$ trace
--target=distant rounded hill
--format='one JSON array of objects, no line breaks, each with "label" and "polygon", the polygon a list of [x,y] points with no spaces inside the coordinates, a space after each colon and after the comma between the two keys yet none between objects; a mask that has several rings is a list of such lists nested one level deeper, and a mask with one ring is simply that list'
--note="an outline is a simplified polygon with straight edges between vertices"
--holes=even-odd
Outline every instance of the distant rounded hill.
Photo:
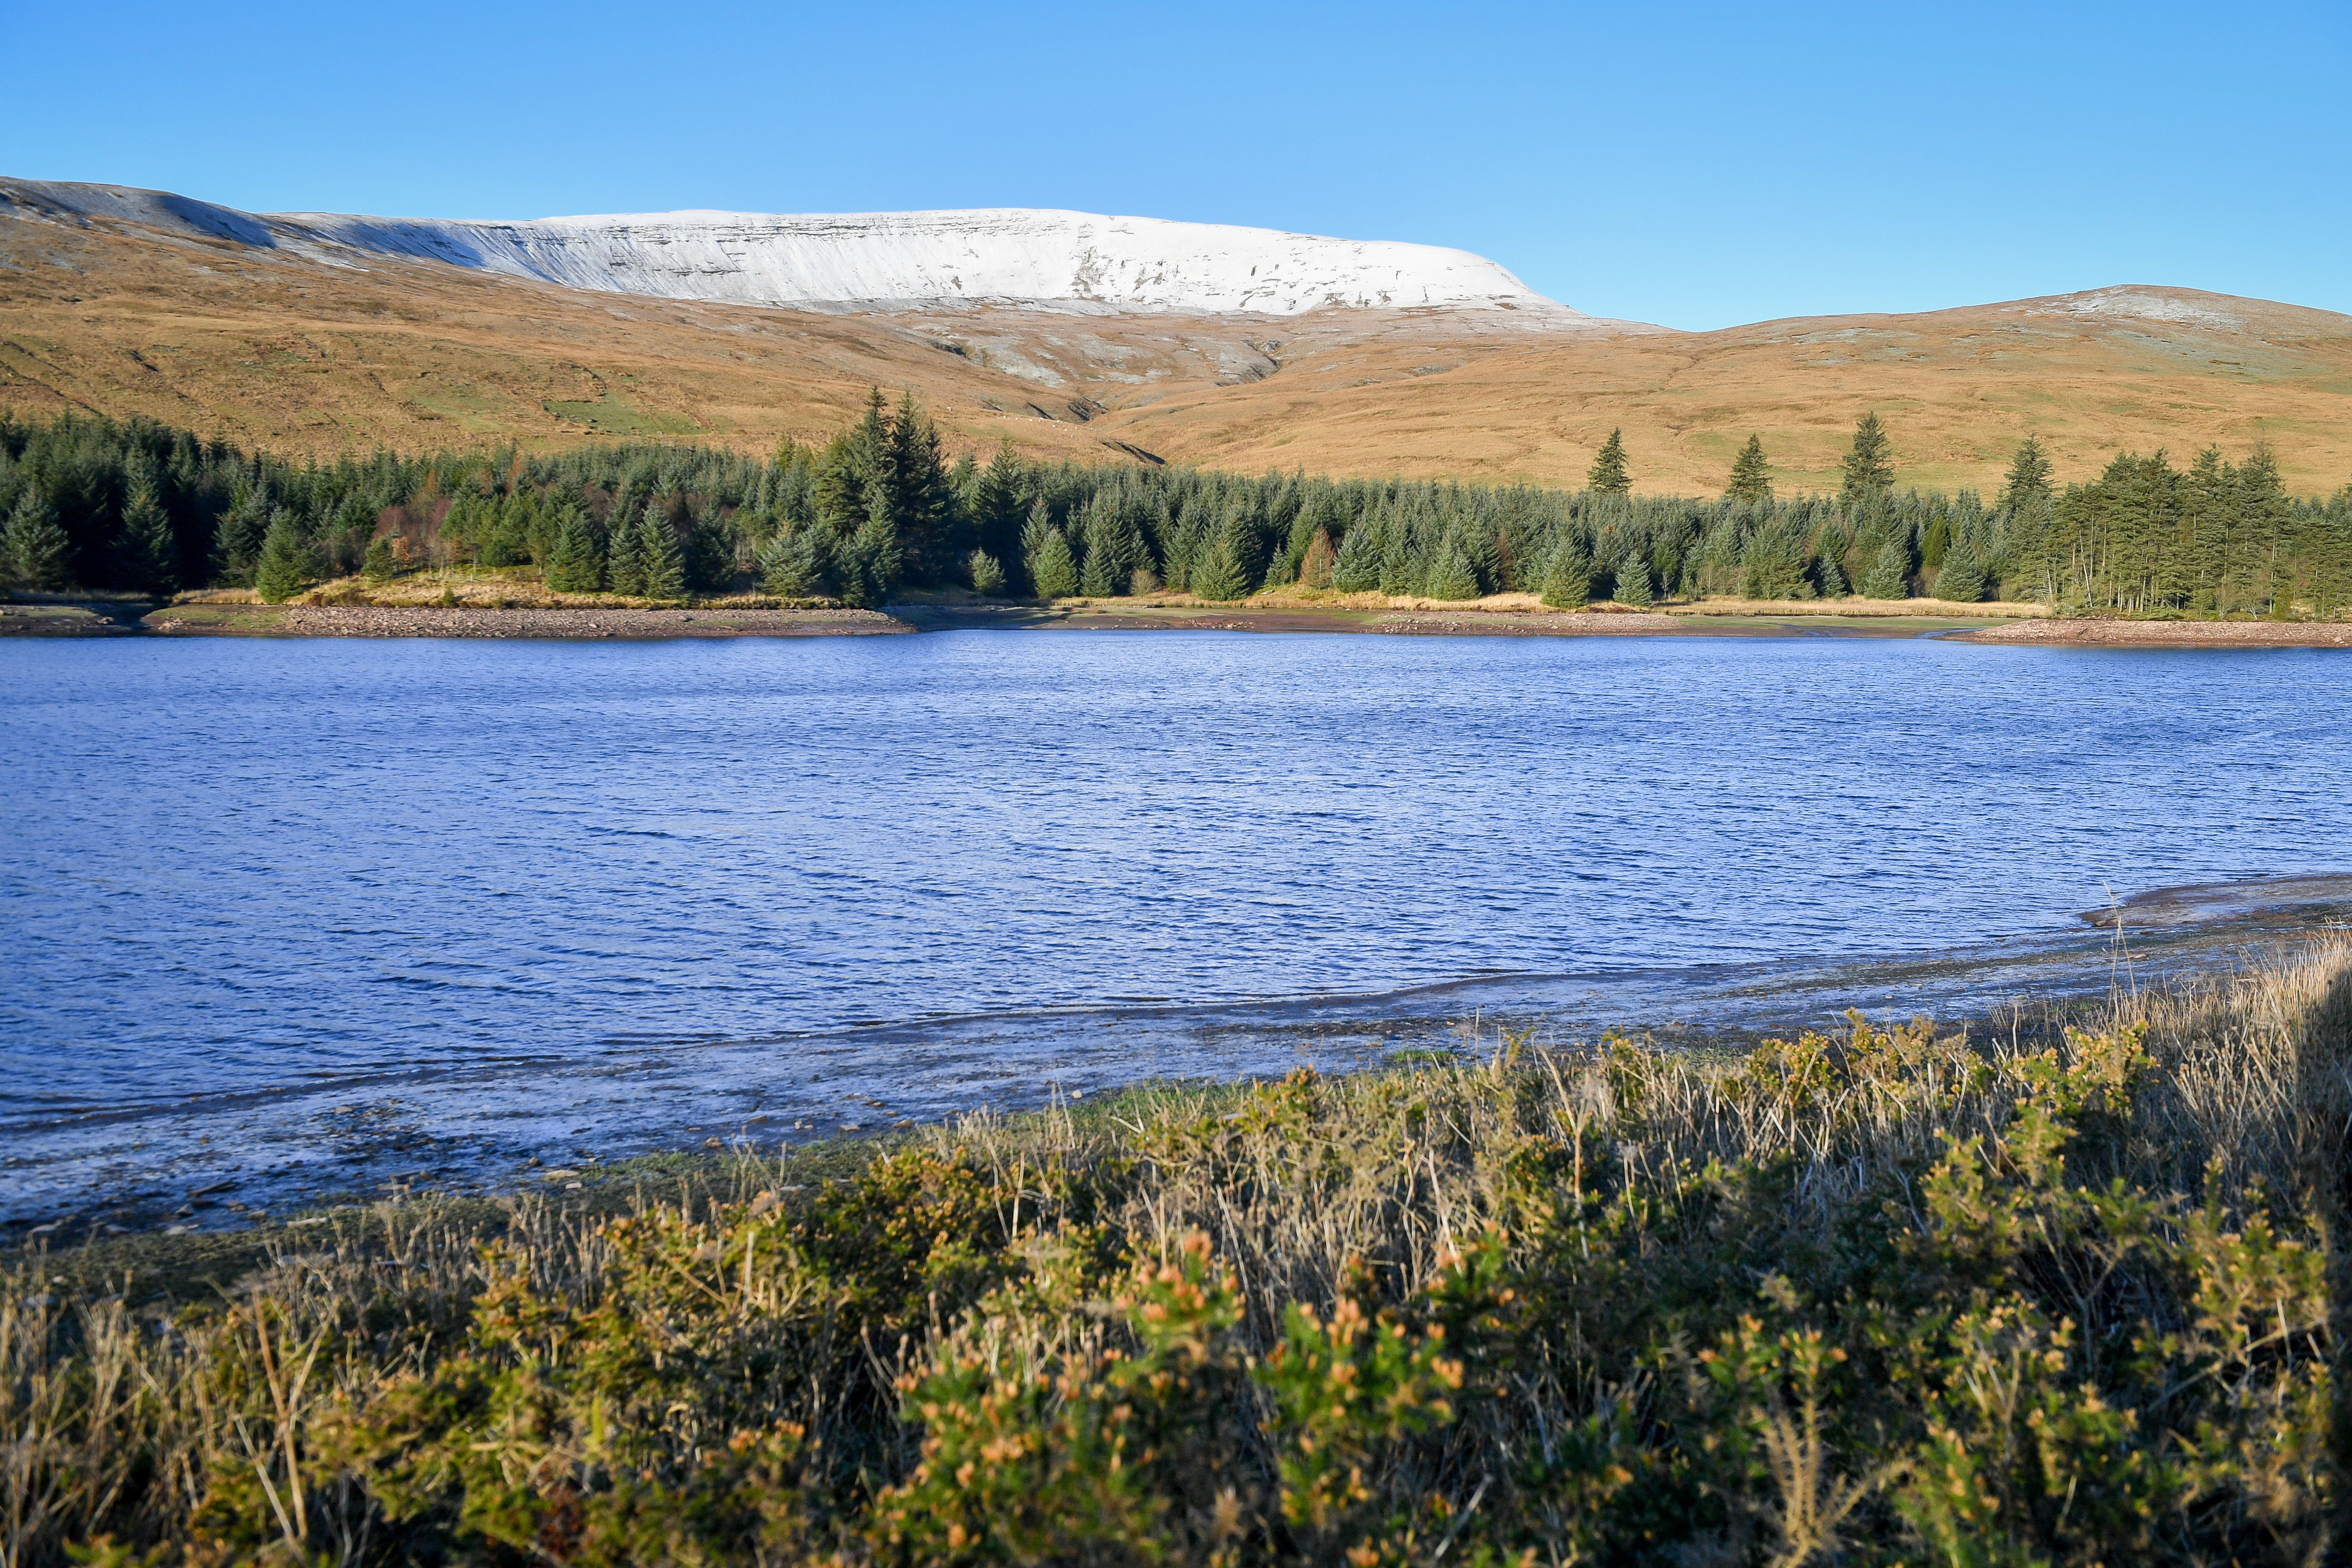
[{"label": "distant rounded hill", "polygon": [[331,258],[335,251],[407,257],[572,288],[678,300],[830,310],[1009,305],[1100,312],[1292,315],[1322,309],[1456,309],[1518,310],[1551,321],[1582,321],[1582,316],[1536,293],[1496,262],[1460,250],[1409,243],[1349,240],[1255,228],[1052,210],[992,209],[824,215],[771,215],[699,211],[488,222],[304,213],[256,215],[131,187],[9,182],[0,197],[35,214],[111,218]]},{"label": "distant rounded hill", "polygon": [[2170,287],[2139,286],[1928,312],[1800,319],[1696,333],[1591,317],[1533,292],[1500,264],[1460,250],[1150,219],[1020,209],[796,216],[693,213],[481,222],[243,212],[167,192],[0,179],[0,404],[31,415],[66,408],[152,416],[285,449],[452,446],[512,439],[538,447],[613,437],[688,437],[764,450],[780,438],[819,439],[855,415],[870,385],[913,389],[964,448],[1009,438],[1033,454],[1573,486],[1609,431],[1622,427],[1639,489],[1714,493],[1750,433],[1760,435],[1782,489],[1829,486],[1855,417],[1874,408],[1895,436],[1900,483],[1991,489],[2023,436],[2039,436],[2066,478],[2083,478],[2119,450],[2274,447],[2292,486],[2324,492],[2352,479],[2352,317]]}]

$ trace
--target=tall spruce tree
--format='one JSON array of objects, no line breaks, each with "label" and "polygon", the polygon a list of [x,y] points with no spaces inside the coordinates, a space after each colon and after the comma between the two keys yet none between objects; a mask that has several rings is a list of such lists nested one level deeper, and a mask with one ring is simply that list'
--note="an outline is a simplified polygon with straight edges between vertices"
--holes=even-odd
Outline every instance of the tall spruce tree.
[{"label": "tall spruce tree", "polygon": [[123,579],[150,593],[169,595],[178,587],[178,550],[176,535],[157,494],[159,477],[142,454],[130,467],[121,536]]},{"label": "tall spruce tree", "polygon": [[318,575],[315,552],[300,533],[290,514],[281,508],[274,514],[256,566],[255,589],[264,603],[284,603],[309,585]]},{"label": "tall spruce tree", "polygon": [[2051,497],[2051,466],[2036,437],[2030,436],[2020,445],[2006,476],[2005,485],[1999,504],[2004,509],[2015,512],[2046,502]]},{"label": "tall spruce tree", "polygon": [[1842,461],[1843,481],[1841,498],[1849,504],[1890,489],[1894,479],[1891,444],[1874,410],[1858,421],[1851,449]]},{"label": "tall spruce tree", "polygon": [[1619,603],[1638,610],[1645,610],[1657,602],[1657,595],[1650,584],[1650,563],[1634,552],[1617,563],[1615,590],[1610,596]]},{"label": "tall spruce tree", "polygon": [[1889,538],[1879,547],[1862,580],[1861,592],[1865,598],[1876,600],[1900,600],[1909,596],[1908,579],[1911,563],[1908,549],[1902,541]]},{"label": "tall spruce tree", "polygon": [[65,588],[68,581],[68,539],[41,486],[37,482],[25,486],[12,509],[0,544],[4,544],[7,574],[16,585],[34,590],[53,591]]},{"label": "tall spruce tree", "polygon": [[1541,602],[1555,608],[1580,608],[1589,602],[1591,589],[1592,563],[1574,532],[1563,529],[1560,538],[1550,553],[1542,581]]},{"label": "tall spruce tree", "polygon": [[879,491],[884,510],[897,534],[906,576],[917,583],[939,583],[950,576],[954,563],[950,531],[954,497],[937,427],[907,391],[888,424]]},{"label": "tall spruce tree", "polygon": [[1192,566],[1191,584],[1192,592],[1202,600],[1214,602],[1233,602],[1245,596],[1250,590],[1238,523],[1230,519],[1225,526],[1219,528],[1210,541],[1206,552]]},{"label": "tall spruce tree", "polygon": [[1746,445],[1735,459],[1726,493],[1727,499],[1753,506],[1770,501],[1772,494],[1769,463],[1758,435],[1752,433]]},{"label": "tall spruce tree", "polygon": [[685,560],[675,530],[661,508],[648,505],[638,526],[638,552],[642,562],[643,595],[651,600],[674,601],[684,597],[686,591]]},{"label": "tall spruce tree", "polygon": [[577,505],[564,507],[545,571],[547,585],[559,593],[596,594],[604,587],[604,551],[593,525]]},{"label": "tall spruce tree", "polygon": [[1057,598],[1075,595],[1080,587],[1077,563],[1062,528],[1047,527],[1028,558],[1027,565],[1034,594],[1040,598]]},{"label": "tall spruce tree", "polygon": [[617,510],[608,520],[609,542],[604,576],[606,590],[621,596],[636,597],[645,595],[646,587],[644,538],[639,520],[625,510]]},{"label": "tall spruce tree", "polygon": [[1601,448],[1588,472],[1588,488],[1598,494],[1622,496],[1630,493],[1631,482],[1621,429],[1612,429],[1612,434]]}]

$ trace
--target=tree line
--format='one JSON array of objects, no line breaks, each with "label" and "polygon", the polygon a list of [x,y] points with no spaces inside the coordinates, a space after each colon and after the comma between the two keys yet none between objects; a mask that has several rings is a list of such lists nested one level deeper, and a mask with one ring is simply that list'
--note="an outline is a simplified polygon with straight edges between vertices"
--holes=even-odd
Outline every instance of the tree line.
[{"label": "tree line", "polygon": [[2022,442],[1996,496],[1899,488],[1894,438],[1874,413],[1859,420],[1835,492],[1776,496],[1761,438],[1749,437],[1714,499],[1637,495],[1622,433],[1612,432],[1580,489],[1235,474],[1169,466],[1027,460],[1005,444],[988,460],[948,457],[937,426],[908,395],[892,407],[877,390],[858,421],[817,447],[787,441],[765,460],[709,447],[615,443],[534,457],[517,448],[294,460],[146,421],[63,415],[43,423],[0,414],[0,566],[16,589],[168,591],[206,585],[249,585],[272,600],[355,572],[381,579],[430,567],[537,567],[555,590],[667,601],[740,588],[874,606],[906,588],[962,587],[1003,596],[1121,595],[1167,587],[1224,602],[1279,584],[1463,600],[1499,592],[1530,592],[1559,606],[1605,598],[1640,606],[1661,597],[2032,599],[2086,613],[2335,615],[2352,601],[2352,485],[2326,499],[2288,495],[2267,447],[2232,460],[2213,446],[2179,468],[2164,453],[2119,455],[2096,476],[2061,484],[2037,441]]}]

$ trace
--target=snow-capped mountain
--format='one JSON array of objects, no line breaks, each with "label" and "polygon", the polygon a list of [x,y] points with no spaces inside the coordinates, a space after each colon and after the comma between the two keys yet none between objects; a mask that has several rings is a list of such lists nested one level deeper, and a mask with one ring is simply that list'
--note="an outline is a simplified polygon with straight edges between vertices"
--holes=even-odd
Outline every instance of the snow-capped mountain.
[{"label": "snow-capped mountain", "polygon": [[196,230],[242,242],[331,257],[335,252],[407,256],[581,289],[671,299],[835,310],[988,305],[1104,312],[1289,315],[1321,309],[1510,310],[1563,324],[1586,318],[1530,290],[1503,266],[1465,251],[1400,242],[1347,240],[1255,228],[1046,210],[1005,209],[801,216],[689,212],[491,222],[299,214],[251,215],[162,193],[119,187],[0,181],[0,204]]}]

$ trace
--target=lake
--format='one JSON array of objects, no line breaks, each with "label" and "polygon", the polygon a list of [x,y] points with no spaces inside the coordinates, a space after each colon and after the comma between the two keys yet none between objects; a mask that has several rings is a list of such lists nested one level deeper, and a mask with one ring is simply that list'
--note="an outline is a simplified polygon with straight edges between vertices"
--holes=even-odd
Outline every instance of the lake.
[{"label": "lake", "polygon": [[2079,972],[2102,941],[2078,915],[2153,889],[2342,868],[2352,837],[2352,659],[2319,651],[2135,652],[1801,637],[1507,638],[973,631],[892,637],[622,643],[120,639],[0,644],[5,987],[0,1001],[0,1219],[170,1199],[201,1176],[278,1205],[310,1194],[508,1180],[524,1157],[614,1157],[740,1134],[771,1142],[1137,1080],[1349,1066],[1498,1019],[1560,1039],[1605,1026],[1730,1026],[1764,1005],[1806,1018],[1843,1004],[1968,1011]]}]

